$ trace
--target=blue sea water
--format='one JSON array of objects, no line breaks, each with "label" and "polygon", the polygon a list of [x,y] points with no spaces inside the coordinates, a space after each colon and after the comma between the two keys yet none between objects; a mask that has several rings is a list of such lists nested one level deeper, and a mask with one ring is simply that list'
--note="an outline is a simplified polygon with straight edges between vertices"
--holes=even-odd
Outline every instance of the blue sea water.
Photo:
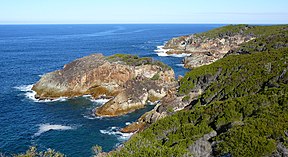
[{"label": "blue sea water", "polygon": [[118,53],[136,54],[142,57],[152,57],[169,65],[175,70],[176,75],[183,75],[188,71],[179,65],[183,58],[171,57],[159,57],[154,51],[158,45],[162,45],[167,41],[173,37],[195,33],[203,32],[222,25],[0,25],[0,152],[10,154],[24,152],[31,146],[37,146],[41,151],[50,148],[54,149],[72,157],[92,155],[91,147],[96,144],[102,146],[104,151],[108,151],[127,140],[131,136],[128,134],[120,134],[118,130],[129,123],[134,121],[147,111],[154,107],[150,106],[130,114],[113,118],[97,118],[92,115],[93,109],[102,103],[92,101],[87,97],[81,97],[68,100],[62,100],[51,102],[38,102],[29,98],[33,94],[29,90],[30,85],[38,81],[43,74],[62,68],[64,64],[68,63],[76,59],[93,53],[100,52],[106,55],[110,55]]}]

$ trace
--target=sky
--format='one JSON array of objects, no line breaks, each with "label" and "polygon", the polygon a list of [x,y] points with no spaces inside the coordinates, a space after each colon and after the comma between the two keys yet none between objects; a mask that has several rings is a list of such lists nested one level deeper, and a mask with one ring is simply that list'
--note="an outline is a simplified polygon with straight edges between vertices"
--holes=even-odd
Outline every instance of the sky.
[{"label": "sky", "polygon": [[219,24],[237,24],[241,23],[250,24],[288,24],[288,0],[140,0],[56,0],[0,0],[0,24],[87,24],[140,23],[181,23],[204,24],[208,23]]}]

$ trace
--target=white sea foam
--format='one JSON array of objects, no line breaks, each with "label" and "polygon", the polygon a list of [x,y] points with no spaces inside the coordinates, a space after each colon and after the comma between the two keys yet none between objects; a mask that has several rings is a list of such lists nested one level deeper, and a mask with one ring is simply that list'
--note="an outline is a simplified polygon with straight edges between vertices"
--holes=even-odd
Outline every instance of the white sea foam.
[{"label": "white sea foam", "polygon": [[181,58],[187,57],[192,55],[191,54],[183,53],[179,54],[172,54],[169,56]]},{"label": "white sea foam", "polygon": [[176,64],[176,66],[183,67],[184,67],[184,64]]},{"label": "white sea foam", "polygon": [[97,116],[94,114],[95,112],[88,114],[83,114],[83,117],[87,119],[93,120],[96,119],[101,119],[105,117],[103,116]]},{"label": "white sea foam", "polygon": [[104,134],[115,136],[116,136],[119,141],[125,141],[129,139],[133,134],[134,133],[123,133],[119,131],[121,129],[118,127],[109,127],[108,129],[104,130],[100,130],[101,133]]},{"label": "white sea foam", "polygon": [[155,105],[159,103],[160,101],[160,100],[153,102],[152,102],[148,100],[147,104],[150,105],[154,106]]},{"label": "white sea foam", "polygon": [[52,125],[48,123],[46,124],[41,124],[39,125],[39,129],[37,133],[35,133],[33,137],[36,137],[41,135],[41,134],[51,130],[60,130],[58,131],[71,130],[76,128],[70,126],[56,125]]},{"label": "white sea foam", "polygon": [[85,95],[82,97],[87,97],[91,102],[95,103],[94,105],[87,108],[88,111],[85,113],[83,115],[84,118],[92,120],[97,119],[101,119],[105,117],[106,116],[96,116],[95,113],[98,105],[99,108],[99,106],[104,104],[110,100],[111,99],[93,99],[91,95]]},{"label": "white sea foam", "polygon": [[99,104],[103,104],[107,103],[110,99],[91,99],[91,101]]},{"label": "white sea foam", "polygon": [[31,90],[33,86],[33,84],[31,85],[23,85],[15,87],[14,88],[20,91],[27,92],[27,91],[31,91]]},{"label": "white sea foam", "polygon": [[157,46],[157,48],[158,49],[154,50],[157,54],[157,55],[162,57],[169,56],[167,53],[170,49],[164,49],[164,46]]},{"label": "white sea foam", "polygon": [[90,115],[83,115],[84,118],[92,120],[97,119],[97,117],[92,114]]},{"label": "white sea foam", "polygon": [[131,124],[131,122],[126,122],[125,125],[127,125],[127,126]]},{"label": "white sea foam", "polygon": [[87,98],[91,98],[93,96],[89,95],[84,95],[81,97]]},{"label": "white sea foam", "polygon": [[164,49],[164,46],[157,46],[157,48],[158,49],[154,50],[158,56],[163,57],[169,56],[173,57],[177,57],[181,58],[186,57],[192,55],[190,54],[183,53],[179,54],[168,54],[166,53],[172,49]]},{"label": "white sea foam", "polygon": [[52,102],[59,101],[63,102],[61,101],[65,101],[68,99],[65,97],[61,97],[57,99],[49,100],[51,99],[40,100],[35,98],[36,92],[32,90],[33,84],[31,85],[23,85],[15,87],[14,88],[22,92],[26,92],[24,94],[26,98],[27,98],[35,102]]}]

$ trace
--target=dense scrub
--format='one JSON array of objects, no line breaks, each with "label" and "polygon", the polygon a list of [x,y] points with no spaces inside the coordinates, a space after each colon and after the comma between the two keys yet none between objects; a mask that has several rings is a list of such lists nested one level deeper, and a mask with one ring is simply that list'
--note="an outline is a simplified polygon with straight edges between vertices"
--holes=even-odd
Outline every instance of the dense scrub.
[{"label": "dense scrub", "polygon": [[49,149],[45,151],[38,151],[36,147],[30,147],[25,153],[19,154],[9,155],[0,153],[0,157],[65,157],[65,155],[59,152],[54,151],[56,150]]},{"label": "dense scrub", "polygon": [[288,78],[287,68],[288,64],[288,48],[281,50],[268,52],[258,53],[247,55],[229,56],[217,61],[211,65],[201,67],[188,72],[185,76],[181,81],[181,85],[179,89],[179,94],[188,94],[200,88],[206,92],[201,95],[199,99],[201,104],[207,104],[213,101],[224,100],[229,98],[240,97],[255,94],[271,88],[280,92],[285,93],[285,91],[282,84],[287,84]]},{"label": "dense scrub", "polygon": [[174,115],[158,121],[143,132],[136,135],[129,140],[120,151],[113,152],[113,156],[181,156],[189,153],[187,149],[194,141],[215,129],[219,135],[211,139],[211,142],[214,141],[218,143],[215,149],[214,155],[221,155],[230,154],[233,156],[258,156],[271,155],[276,149],[276,143],[283,140],[285,145],[287,145],[288,139],[284,130],[288,131],[288,114],[287,110],[288,104],[288,95],[266,97],[268,96],[258,94],[256,95],[215,102],[207,106],[199,106],[187,111],[181,111]]},{"label": "dense scrub", "polygon": [[209,38],[216,38],[228,36],[241,35],[250,35],[255,37],[266,36],[267,36],[279,33],[279,32],[283,33],[283,31],[287,31],[287,29],[288,25],[283,25],[265,26],[260,26],[246,25],[243,24],[239,25],[229,25],[218,28],[205,32],[197,34],[195,34],[196,37]]},{"label": "dense scrub", "polygon": [[[213,147],[212,155],[219,156],[228,156],[239,157],[283,155],[282,152],[287,151],[288,143],[288,61],[287,34],[287,27],[280,26],[248,27],[244,25],[234,26],[228,26],[224,28],[234,33],[247,27],[243,33],[249,33],[259,37],[243,45],[242,49],[246,48],[247,52],[245,55],[229,55],[213,64],[196,68],[186,74],[180,83],[178,95],[184,96],[185,101],[189,100],[191,93],[201,90],[202,94],[194,99],[190,104],[189,110],[181,111],[158,121],[142,132],[134,136],[120,149],[111,153],[110,156],[180,156],[193,155],[189,148],[200,138],[214,130],[217,132],[217,136],[210,138],[209,141]],[[256,45],[260,46],[262,42],[265,46],[265,50],[261,50]],[[215,30],[214,35],[218,33]]]},{"label": "dense scrub", "polygon": [[109,61],[112,62],[121,62],[128,65],[134,66],[147,65],[147,64],[156,65],[160,66],[164,70],[169,70],[172,68],[167,65],[159,61],[153,60],[152,58],[148,57],[141,57],[141,58],[135,55],[123,54],[115,54],[115,55],[107,57],[105,58]]}]

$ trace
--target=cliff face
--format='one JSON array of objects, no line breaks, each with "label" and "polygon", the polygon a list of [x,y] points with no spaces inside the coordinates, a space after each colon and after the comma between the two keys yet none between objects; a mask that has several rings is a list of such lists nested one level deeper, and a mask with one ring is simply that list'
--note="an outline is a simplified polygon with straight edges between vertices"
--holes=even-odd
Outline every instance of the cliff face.
[{"label": "cliff face", "polygon": [[[204,33],[185,36],[174,38],[169,41],[165,44],[164,49],[168,49],[168,54],[180,54],[184,53],[187,54],[191,54],[183,60],[185,68],[193,68],[201,66],[210,64],[224,57],[225,54],[230,50],[238,48],[240,44],[247,42],[254,39],[254,35],[245,33],[247,31],[253,27],[243,25],[238,28],[234,31],[226,31],[226,28],[224,27],[219,30]],[[225,26],[228,27],[230,26]]]},{"label": "cliff face", "polygon": [[[155,156],[233,156],[237,157],[248,156],[287,156],[288,140],[288,71],[288,25],[266,26],[254,26],[242,31],[241,30],[245,25],[226,27],[200,34],[211,39],[221,37],[223,33],[230,36],[233,36],[238,33],[254,37],[249,42],[245,42],[232,49],[220,60],[210,65],[194,68],[182,78],[176,91],[170,91],[154,109],[141,117],[138,122],[122,130],[143,130],[143,123],[152,124],[141,132],[131,137],[120,149],[110,152],[110,156]],[[173,112],[182,107],[186,107],[181,112]]]},{"label": "cliff face", "polygon": [[172,69],[160,62],[154,61],[150,58],[138,58],[137,56],[127,55],[116,55],[108,57],[105,57],[101,54],[95,54],[78,59],[64,66],[62,70],[58,70],[44,75],[32,88],[36,93],[36,98],[43,99],[53,99],[61,97],[74,97],[89,94],[96,99],[102,97],[113,98],[95,112],[97,115],[106,116],[116,116],[124,114],[143,107],[148,100],[153,102],[159,100],[166,95],[167,90],[174,86],[175,86],[174,73]]}]

